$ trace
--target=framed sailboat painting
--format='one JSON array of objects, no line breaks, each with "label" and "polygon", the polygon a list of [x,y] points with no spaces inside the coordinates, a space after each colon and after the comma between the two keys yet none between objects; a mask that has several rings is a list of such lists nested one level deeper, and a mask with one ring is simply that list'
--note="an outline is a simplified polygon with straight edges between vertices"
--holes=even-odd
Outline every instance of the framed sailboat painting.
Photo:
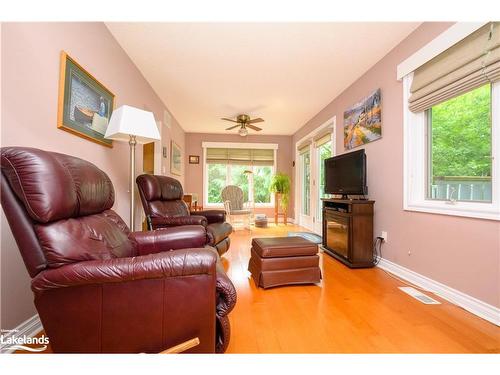
[{"label": "framed sailboat painting", "polygon": [[67,52],[61,51],[59,91],[58,118],[57,128],[61,129],[108,147],[112,147],[112,141],[104,138],[105,133],[114,107],[114,94],[109,90],[66,53]]}]

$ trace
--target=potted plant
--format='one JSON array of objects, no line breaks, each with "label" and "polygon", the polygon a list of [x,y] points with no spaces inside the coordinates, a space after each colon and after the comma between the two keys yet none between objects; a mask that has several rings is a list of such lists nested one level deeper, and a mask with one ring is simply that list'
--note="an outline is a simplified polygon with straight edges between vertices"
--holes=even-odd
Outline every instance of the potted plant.
[{"label": "potted plant", "polygon": [[290,194],[291,181],[290,176],[284,173],[280,172],[275,174],[272,178],[270,186],[270,191],[277,194],[277,199],[280,198],[280,205],[284,212],[286,210],[289,202]]}]

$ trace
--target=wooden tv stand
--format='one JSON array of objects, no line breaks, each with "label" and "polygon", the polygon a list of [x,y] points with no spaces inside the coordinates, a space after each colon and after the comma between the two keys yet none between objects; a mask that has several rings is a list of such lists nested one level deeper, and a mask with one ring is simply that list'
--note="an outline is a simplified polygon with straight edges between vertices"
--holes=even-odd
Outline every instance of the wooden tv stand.
[{"label": "wooden tv stand", "polygon": [[323,203],[323,247],[326,253],[348,266],[352,268],[362,268],[373,267],[373,219],[374,205],[375,201],[369,200],[333,199],[322,199]]}]

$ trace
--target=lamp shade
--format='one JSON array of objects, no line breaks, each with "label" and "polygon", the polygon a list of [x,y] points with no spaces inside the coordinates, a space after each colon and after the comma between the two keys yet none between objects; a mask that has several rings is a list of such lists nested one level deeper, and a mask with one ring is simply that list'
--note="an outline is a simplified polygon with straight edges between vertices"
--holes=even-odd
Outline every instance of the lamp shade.
[{"label": "lamp shade", "polygon": [[112,112],[111,118],[105,134],[105,138],[121,141],[129,141],[130,136],[136,136],[136,143],[147,143],[161,139],[153,114],[154,113],[126,105],[123,105]]}]

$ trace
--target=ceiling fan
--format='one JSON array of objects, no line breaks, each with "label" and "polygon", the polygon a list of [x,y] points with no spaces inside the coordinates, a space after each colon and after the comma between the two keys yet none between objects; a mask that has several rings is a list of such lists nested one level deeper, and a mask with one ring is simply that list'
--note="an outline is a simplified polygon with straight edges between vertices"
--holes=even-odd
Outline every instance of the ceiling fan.
[{"label": "ceiling fan", "polygon": [[257,126],[251,125],[255,123],[264,122],[263,118],[258,118],[252,119],[247,114],[241,114],[236,117],[236,120],[231,119],[227,118],[222,118],[222,120],[238,123],[237,124],[226,129],[227,130],[231,130],[240,127],[238,134],[243,137],[248,135],[248,128],[257,131],[263,130]]}]

